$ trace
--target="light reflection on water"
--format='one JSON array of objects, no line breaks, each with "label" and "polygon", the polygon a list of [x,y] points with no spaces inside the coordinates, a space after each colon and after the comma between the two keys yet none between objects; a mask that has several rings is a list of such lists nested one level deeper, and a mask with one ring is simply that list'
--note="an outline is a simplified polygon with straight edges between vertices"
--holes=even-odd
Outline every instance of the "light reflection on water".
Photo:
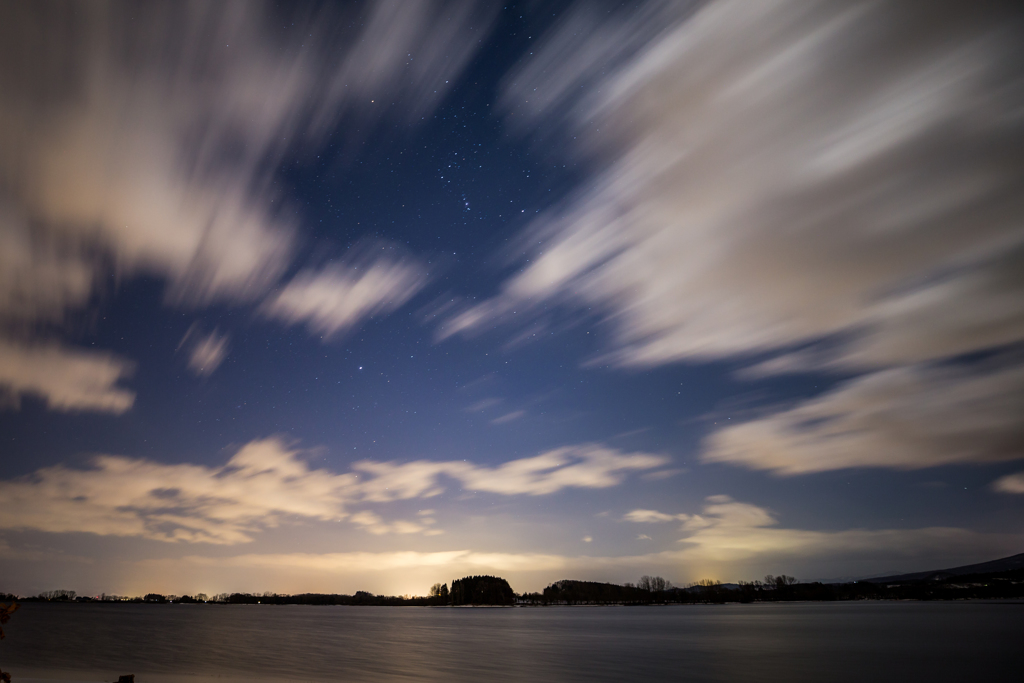
[{"label": "light reflection on water", "polygon": [[689,682],[754,681],[768,683],[810,681],[1016,681],[1024,667],[1024,603],[883,603],[871,602],[648,607],[498,608],[414,608],[291,606],[24,604],[8,626],[8,637],[0,646],[0,664],[18,680],[46,676],[91,681],[114,681],[119,674],[134,673],[138,683],[154,683],[203,677],[321,681],[685,681]]}]

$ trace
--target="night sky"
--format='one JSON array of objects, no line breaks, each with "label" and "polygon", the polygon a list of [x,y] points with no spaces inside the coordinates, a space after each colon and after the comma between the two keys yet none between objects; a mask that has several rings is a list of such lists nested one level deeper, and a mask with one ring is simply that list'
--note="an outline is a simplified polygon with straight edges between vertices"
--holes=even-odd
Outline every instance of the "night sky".
[{"label": "night sky", "polygon": [[652,573],[680,585],[706,577],[730,581],[786,572],[803,580],[853,578],[985,561],[1024,550],[1024,16],[1012,3],[714,1],[632,3],[1,3],[0,29],[0,590],[29,595],[54,588],[122,594],[248,591],[416,594],[465,574],[498,574],[522,592],[565,578],[625,582]]}]

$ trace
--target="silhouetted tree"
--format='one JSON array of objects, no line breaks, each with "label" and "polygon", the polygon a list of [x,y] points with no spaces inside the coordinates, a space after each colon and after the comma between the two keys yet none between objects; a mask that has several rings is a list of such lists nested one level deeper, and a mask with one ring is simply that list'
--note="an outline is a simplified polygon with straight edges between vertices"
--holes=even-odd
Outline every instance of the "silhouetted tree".
[{"label": "silhouetted tree", "polygon": [[46,601],[73,601],[76,595],[76,591],[64,590],[53,590],[51,591],[46,591],[40,594],[40,598]]},{"label": "silhouetted tree", "polygon": [[637,585],[638,588],[654,593],[658,593],[666,591],[672,587],[670,582],[659,576],[653,576],[644,575],[640,579]]},{"label": "silhouetted tree", "polygon": [[702,602],[713,603],[720,604],[726,602],[728,595],[722,587],[721,581],[709,579],[702,579],[690,587],[696,590],[692,591],[697,594]]},{"label": "silhouetted tree", "polygon": [[632,604],[649,603],[652,599],[652,592],[629,585],[621,586],[616,584],[569,580],[561,580],[550,585],[544,589],[543,598],[545,604],[616,604],[623,603]]},{"label": "silhouetted tree", "polygon": [[441,583],[435,583],[430,589],[429,596],[435,604],[444,605],[448,604],[449,594],[447,584]]},{"label": "silhouetted tree", "polygon": [[144,602],[151,603],[165,603],[168,601],[164,595],[153,593],[149,593],[143,598]]},{"label": "silhouetted tree", "polygon": [[514,593],[506,580],[502,578],[491,576],[472,576],[453,581],[449,595],[452,605],[512,605],[514,600]]},{"label": "silhouetted tree", "polygon": [[757,596],[757,589],[760,583],[761,582],[748,582],[740,580],[738,584],[739,586],[739,602],[744,603],[750,603],[754,602]]},{"label": "silhouetted tree", "polygon": [[516,603],[534,605],[546,604],[543,593],[533,592],[531,593],[526,593],[516,596]]}]

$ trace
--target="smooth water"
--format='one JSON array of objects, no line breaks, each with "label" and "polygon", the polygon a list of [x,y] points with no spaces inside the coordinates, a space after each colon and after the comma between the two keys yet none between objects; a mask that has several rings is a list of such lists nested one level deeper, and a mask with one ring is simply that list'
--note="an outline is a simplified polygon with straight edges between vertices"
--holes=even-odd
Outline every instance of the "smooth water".
[{"label": "smooth water", "polygon": [[652,607],[448,608],[374,607],[76,604],[24,603],[7,626],[8,637],[0,645],[0,669],[12,672],[16,683],[42,678],[87,681],[115,681],[120,674],[135,673],[137,683],[215,679],[295,681],[579,681],[796,682],[1024,681],[1024,603],[984,603],[860,602]]}]

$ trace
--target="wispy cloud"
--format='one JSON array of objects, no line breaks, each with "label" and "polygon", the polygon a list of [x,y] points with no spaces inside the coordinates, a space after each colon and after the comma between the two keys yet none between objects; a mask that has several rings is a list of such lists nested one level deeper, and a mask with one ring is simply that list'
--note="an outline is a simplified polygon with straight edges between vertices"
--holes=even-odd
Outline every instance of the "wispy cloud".
[{"label": "wispy cloud", "polygon": [[442,492],[442,476],[457,480],[465,490],[513,495],[548,495],[567,488],[607,488],[620,484],[629,472],[655,469],[667,463],[668,457],[645,453],[625,453],[595,443],[556,449],[533,457],[510,461],[493,468],[460,461],[439,462],[417,461],[401,464],[387,462],[361,461],[354,464],[354,470],[371,474],[375,477],[361,486],[368,500],[385,501],[437,495]]},{"label": "wispy cloud", "polygon": [[[1021,442],[997,405],[998,425],[973,446],[991,402],[969,392],[989,392],[1019,406],[1024,384],[1016,371],[951,386],[941,371],[920,370],[920,365],[1024,342],[1024,232],[1024,176],[1019,143],[1022,121],[1005,113],[1024,107],[1024,86],[1005,65],[1024,59],[1018,21],[994,5],[975,5],[839,4],[826,2],[722,0],[700,4],[657,2],[610,17],[582,3],[537,43],[534,56],[508,77],[502,101],[511,126],[538,132],[554,124],[572,131],[573,147],[566,151],[603,169],[564,202],[538,218],[522,239],[522,269],[504,283],[500,295],[451,315],[439,329],[440,336],[491,328],[498,322],[523,325],[557,305],[587,312],[604,310],[613,341],[599,362],[640,366],[773,352],[788,354],[795,346],[831,342],[829,351],[790,355],[762,366],[762,371],[841,369],[846,373],[905,367],[903,373],[868,376],[840,396],[715,438],[708,459],[767,463],[769,446],[781,469],[794,472],[861,463],[904,466],[1006,458]],[[864,421],[864,407],[844,417],[836,412],[856,392],[884,385],[897,393],[877,396],[888,405],[921,403],[934,418],[945,417],[934,441],[880,421]],[[794,429],[795,419],[822,410],[857,432],[821,440],[829,428]],[[938,387],[967,392],[963,399],[926,393]],[[956,403],[969,413],[958,417],[935,403]],[[924,425],[907,410],[901,416],[907,429]],[[768,430],[764,445],[738,436]],[[1008,431],[1018,440],[997,446]],[[826,451],[813,465],[812,448]],[[775,426],[787,427],[784,445]],[[853,454],[853,443],[870,447]]]},{"label": "wispy cloud", "polygon": [[444,531],[430,527],[435,521],[427,517],[421,517],[418,521],[400,520],[387,523],[380,515],[368,510],[364,510],[352,515],[349,521],[376,535],[391,534],[413,534],[422,533],[426,535],[440,535]]},{"label": "wispy cloud", "polygon": [[700,515],[693,515],[683,523],[681,542],[688,546],[678,553],[679,560],[704,563],[735,563],[757,558],[777,561],[784,558],[819,557],[835,558],[865,556],[895,558],[949,552],[950,548],[1012,547],[1013,536],[986,535],[960,528],[938,527],[903,529],[855,529],[831,531],[779,528],[777,518],[766,509],[719,495],[709,497]]},{"label": "wispy cloud", "polygon": [[186,348],[189,354],[188,367],[197,375],[203,377],[208,376],[214,372],[227,356],[229,335],[225,334],[221,335],[216,329],[208,334],[203,334],[198,327],[198,323],[194,323],[189,329],[178,344],[178,349]]},{"label": "wispy cloud", "polygon": [[517,410],[505,414],[491,420],[491,423],[496,425],[503,424],[514,421],[522,417],[527,413],[523,410]]},{"label": "wispy cloud", "polygon": [[[21,307],[43,309],[57,300],[81,300],[92,253],[110,254],[123,271],[154,273],[168,278],[170,299],[203,302],[213,298],[250,299],[272,284],[291,259],[294,227],[271,184],[272,174],[287,148],[321,140],[343,118],[359,122],[345,139],[397,115],[405,123],[417,121],[446,94],[491,27],[495,8],[462,3],[376,1],[359,8],[326,7],[314,15],[295,13],[295,31],[281,31],[276,9],[263,2],[229,2],[206,6],[173,3],[142,6],[90,4],[7,6],[0,21],[7,66],[0,106],[0,171],[6,181],[8,213],[32,221],[41,236],[19,260],[44,267],[63,249],[81,269],[29,292]],[[31,36],[49,36],[43,46]]]},{"label": "wispy cloud", "polygon": [[1024,472],[1019,472],[1013,474],[1007,475],[999,479],[993,483],[994,490],[1004,493],[1019,494],[1024,494]]},{"label": "wispy cloud", "polygon": [[684,549],[662,553],[664,561],[672,560],[690,567],[718,571],[728,567],[766,567],[769,563],[814,566],[815,562],[849,560],[859,567],[865,567],[864,560],[893,562],[895,558],[941,557],[955,547],[959,553],[973,553],[975,557],[1012,550],[1021,540],[1020,536],[979,533],[962,528],[936,527],[901,529],[851,529],[828,531],[781,527],[775,515],[764,507],[734,500],[725,494],[708,497],[699,514],[674,514],[645,510],[645,519],[632,521],[682,521],[680,543],[684,544]]},{"label": "wispy cloud", "polygon": [[496,406],[502,403],[503,399],[494,397],[489,397],[478,401],[465,408],[465,412],[480,412]]},{"label": "wispy cloud", "polygon": [[624,520],[636,523],[660,523],[682,519],[686,519],[687,515],[671,515],[654,510],[642,509],[635,509],[625,514],[623,518]]},{"label": "wispy cloud", "polygon": [[61,322],[66,307],[83,305],[92,293],[96,277],[93,264],[86,261],[75,244],[68,244],[55,237],[44,235],[30,228],[28,218],[0,195],[0,320],[19,323],[40,321]]},{"label": "wispy cloud", "polygon": [[[1021,47],[998,13],[964,8],[935,17],[928,9],[886,3],[849,7],[829,3],[771,2],[752,8],[742,1],[722,0],[694,9],[677,3],[654,3],[649,10],[603,20],[584,6],[541,40],[532,59],[508,79],[503,105],[519,119],[545,126],[554,118],[573,127],[585,152],[600,157],[607,169],[556,210],[539,218],[532,236],[540,238],[524,270],[506,283],[502,295],[451,320],[446,334],[551,301],[604,306],[617,335],[613,361],[647,366],[687,358],[711,358],[763,350],[866,327],[850,362],[871,363],[928,359],[1006,343],[1024,336],[1022,282],[1013,275],[1024,240],[1016,228],[1023,211],[1015,196],[1024,179],[1016,168],[981,150],[1014,140],[1018,124],[994,114],[1001,107],[1019,107],[1024,91],[1003,66]],[[607,48],[609,30],[623,34],[624,51]]]},{"label": "wispy cloud", "polygon": [[318,271],[306,270],[300,272],[279,292],[268,298],[262,307],[264,315],[282,320],[289,324],[305,323],[310,331],[330,337],[345,331],[364,319],[376,314],[394,311],[421,289],[426,281],[426,271],[417,264],[394,260],[389,257],[366,254],[360,259],[347,259],[345,263],[326,267]]},{"label": "wispy cloud", "polygon": [[43,398],[50,409],[64,411],[91,411],[121,414],[134,404],[135,393],[117,384],[132,374],[134,364],[110,353],[80,350],[53,343],[20,344],[7,341],[0,337],[0,394],[6,394],[8,406],[19,407],[21,396],[26,394]]},{"label": "wispy cloud", "polygon": [[[342,120],[352,123],[336,141],[358,147],[360,137],[389,122],[410,125],[420,120],[447,94],[491,27],[498,7],[476,3],[371,1],[356,7],[324,6],[314,13],[295,9],[283,30],[279,8],[268,2],[230,1],[209,5],[190,3],[8,3],[0,7],[0,41],[5,74],[0,89],[0,322],[31,331],[38,322],[61,323],[69,309],[85,306],[111,274],[153,276],[165,280],[167,302],[195,307],[217,300],[233,303],[258,301],[279,279],[294,259],[297,229],[296,216],[272,182],[285,153],[321,143]],[[416,289],[415,268],[376,270],[360,286],[385,286],[382,294],[358,292],[359,282],[340,272],[300,273],[273,309],[287,320],[307,319],[311,327],[332,332],[355,323],[357,313],[389,310]],[[211,371],[224,348],[211,339],[192,365],[205,375]],[[332,285],[345,295],[329,298]]]},{"label": "wispy cloud", "polygon": [[277,526],[287,517],[328,520],[345,518],[344,504],[353,497],[357,481],[352,474],[335,475],[323,470],[311,470],[294,451],[277,439],[253,442],[242,448],[221,467],[181,464],[169,465],[145,460],[105,455],[92,458],[89,469],[78,470],[59,465],[39,470],[28,478],[0,483],[0,492],[9,505],[1,523],[6,528],[23,528],[54,532],[89,532],[102,535],[139,536],[156,540],[229,544],[248,542],[257,530]]},{"label": "wispy cloud", "polygon": [[722,429],[709,436],[702,458],[705,462],[727,462],[789,475],[853,467],[881,467],[912,469],[948,464],[1010,461],[1024,457],[1024,424],[1019,417],[1024,413],[1024,367],[1003,368],[977,364],[969,368],[910,367],[881,371],[854,379],[825,394],[782,411]]},{"label": "wispy cloud", "polygon": [[92,458],[88,470],[73,469],[60,465],[42,469],[23,479],[0,482],[0,493],[7,510],[0,520],[0,528],[31,529],[57,533],[74,531],[119,536],[137,536],[156,540],[232,544],[251,542],[254,534],[292,520],[349,521],[374,534],[438,534],[434,519],[426,513],[414,521],[386,521],[379,513],[365,509],[365,505],[437,496],[444,491],[444,477],[459,483],[466,490],[512,495],[548,495],[567,488],[605,488],[620,484],[628,472],[655,468],[667,462],[663,456],[620,452],[593,444],[559,449],[534,457],[511,461],[493,468],[462,461],[443,462],[417,461],[402,464],[370,461],[356,462],[351,473],[337,474],[322,469],[312,470],[298,452],[277,438],[250,442],[219,468],[188,464],[171,464],[107,455]]}]

